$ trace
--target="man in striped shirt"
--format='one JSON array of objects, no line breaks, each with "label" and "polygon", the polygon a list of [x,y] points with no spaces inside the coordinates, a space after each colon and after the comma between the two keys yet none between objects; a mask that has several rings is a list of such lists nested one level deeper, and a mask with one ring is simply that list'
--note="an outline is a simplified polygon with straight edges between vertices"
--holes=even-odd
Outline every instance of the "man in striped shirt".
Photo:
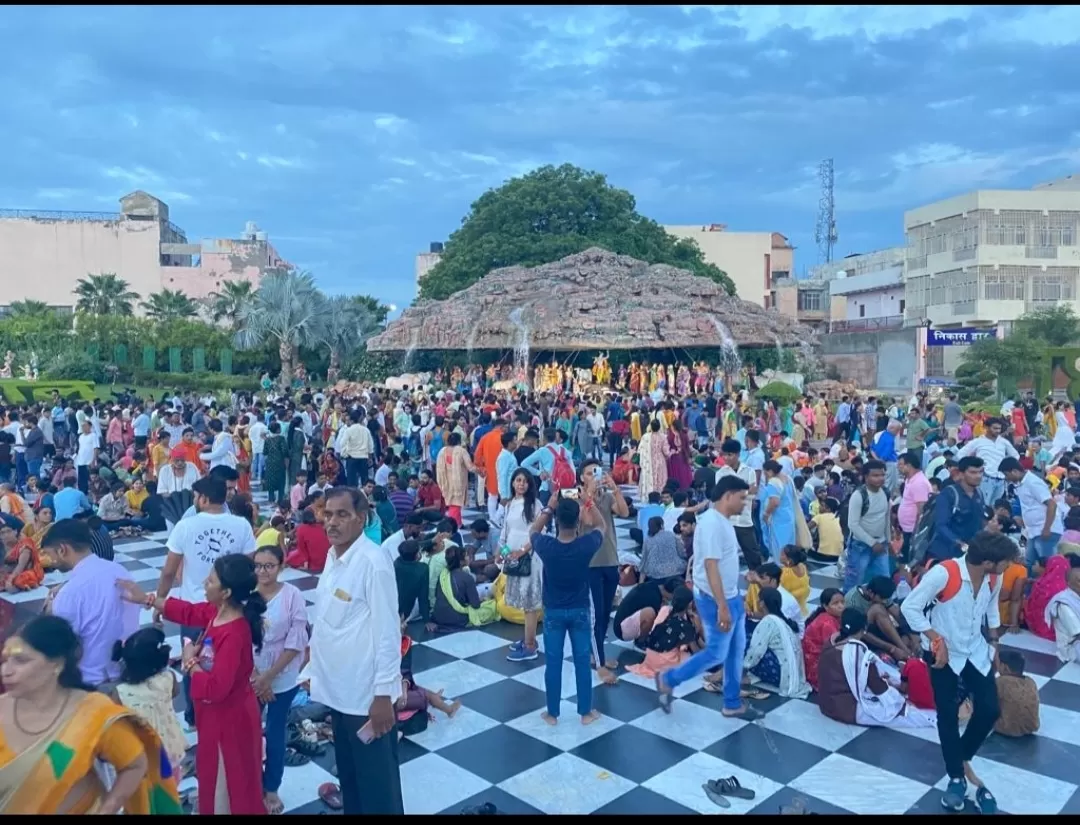
[{"label": "man in striped shirt", "polygon": [[1002,460],[1007,457],[1019,459],[1019,455],[1007,438],[1002,436],[1003,422],[998,419],[989,419],[986,424],[985,435],[968,442],[960,451],[958,457],[974,456],[982,460],[984,467],[983,479],[980,485],[980,492],[986,505],[992,507],[1005,495],[1006,488],[1004,476],[999,467]]}]

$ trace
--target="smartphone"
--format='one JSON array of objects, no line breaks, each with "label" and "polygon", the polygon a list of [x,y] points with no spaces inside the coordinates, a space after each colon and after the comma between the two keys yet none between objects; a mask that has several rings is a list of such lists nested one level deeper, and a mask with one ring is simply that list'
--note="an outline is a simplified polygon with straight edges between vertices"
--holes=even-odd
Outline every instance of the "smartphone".
[{"label": "smartphone", "polygon": [[560,490],[560,496],[564,498],[576,500],[578,499],[578,490],[575,486],[575,488],[568,488]]},{"label": "smartphone", "polygon": [[357,734],[358,737],[363,744],[370,744],[375,740],[375,735],[370,720],[360,728]]},{"label": "smartphone", "polygon": [[593,465],[592,470],[592,475],[594,479],[598,484],[602,483],[604,474],[603,468],[599,465]]}]

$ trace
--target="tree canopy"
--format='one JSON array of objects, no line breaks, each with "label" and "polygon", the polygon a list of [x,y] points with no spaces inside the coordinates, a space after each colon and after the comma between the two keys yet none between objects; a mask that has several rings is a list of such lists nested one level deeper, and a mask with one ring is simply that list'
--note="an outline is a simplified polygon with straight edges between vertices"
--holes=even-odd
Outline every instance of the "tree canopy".
[{"label": "tree canopy", "polygon": [[638,214],[634,197],[628,191],[611,186],[604,175],[567,164],[558,167],[545,166],[487,192],[474,202],[461,227],[449,237],[440,261],[420,282],[420,297],[442,300],[478,281],[491,270],[512,265],[538,266],[596,246],[653,264],[667,264],[683,268],[722,284],[729,294],[734,294],[734,284],[722,270],[706,262],[695,242],[670,236],[659,223]]}]

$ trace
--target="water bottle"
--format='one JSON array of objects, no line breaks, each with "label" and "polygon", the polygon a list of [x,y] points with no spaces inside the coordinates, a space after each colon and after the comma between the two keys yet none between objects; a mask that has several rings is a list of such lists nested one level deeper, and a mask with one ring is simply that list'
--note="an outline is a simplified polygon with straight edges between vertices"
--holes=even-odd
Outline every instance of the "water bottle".
[{"label": "water bottle", "polygon": [[205,638],[199,656],[199,662],[200,666],[203,670],[208,672],[212,670],[214,661],[214,651],[211,638]]}]

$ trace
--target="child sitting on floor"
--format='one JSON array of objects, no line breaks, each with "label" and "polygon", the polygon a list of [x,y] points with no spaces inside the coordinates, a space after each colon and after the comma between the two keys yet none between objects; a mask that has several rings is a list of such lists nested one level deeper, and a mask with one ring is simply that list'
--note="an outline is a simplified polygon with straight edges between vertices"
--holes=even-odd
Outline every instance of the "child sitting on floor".
[{"label": "child sitting on floor", "polygon": [[995,732],[1005,736],[1018,737],[1036,733],[1040,727],[1038,685],[1029,677],[1024,675],[1025,661],[1022,652],[1001,648],[998,655],[1000,667],[996,685],[1000,709],[1000,714],[994,728]]},{"label": "child sitting on floor", "polygon": [[442,690],[434,692],[417,685],[411,671],[411,660],[408,654],[411,649],[412,639],[404,633],[406,623],[402,622],[402,694],[395,707],[399,733],[398,738],[418,734],[426,730],[429,721],[434,721],[434,717],[428,711],[429,706],[441,711],[451,719],[462,705],[459,699],[449,703],[444,699]]}]

